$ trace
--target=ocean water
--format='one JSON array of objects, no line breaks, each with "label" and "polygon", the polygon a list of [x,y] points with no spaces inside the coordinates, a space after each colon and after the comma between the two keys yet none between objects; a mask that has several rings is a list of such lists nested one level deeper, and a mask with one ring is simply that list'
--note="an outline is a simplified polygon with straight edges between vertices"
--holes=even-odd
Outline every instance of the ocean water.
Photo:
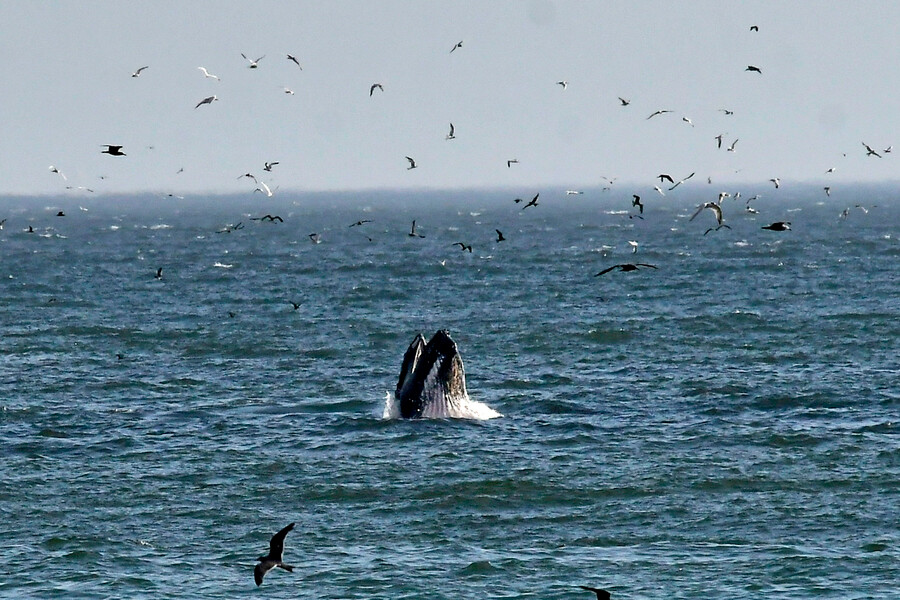
[{"label": "ocean water", "polygon": [[[756,216],[725,200],[725,229],[703,235],[714,219],[710,210],[689,221],[703,191],[645,201],[644,219],[631,219],[630,192],[590,190],[574,198],[545,189],[538,206],[523,210],[511,200],[540,190],[358,193],[239,198],[79,197],[0,199],[0,395],[0,598],[439,598],[593,599],[579,584],[607,588],[615,598],[892,598],[900,578],[900,203],[893,187],[844,189],[840,199],[822,197],[821,189],[782,189],[756,200]],[[427,335],[449,328],[465,363],[471,404],[500,417],[403,421],[385,410],[405,349],[418,331]],[[267,552],[270,535],[292,521],[284,556],[295,572],[272,571],[259,589],[253,583],[254,558]],[[659,267],[593,276],[607,266],[635,261]],[[791,221],[791,232],[761,230],[771,221]],[[283,217],[283,224],[250,220],[268,213]],[[408,236],[413,218],[424,238]]]}]

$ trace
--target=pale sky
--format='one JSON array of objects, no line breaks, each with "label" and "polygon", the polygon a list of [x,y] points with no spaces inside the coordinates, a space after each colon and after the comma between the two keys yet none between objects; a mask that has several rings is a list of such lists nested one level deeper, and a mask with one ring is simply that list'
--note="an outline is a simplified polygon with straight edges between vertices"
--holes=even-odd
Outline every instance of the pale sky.
[{"label": "pale sky", "polygon": [[[900,172],[900,2],[559,1],[399,1],[33,2],[4,0],[0,2],[0,194],[78,194],[65,185],[91,187],[97,194],[148,191],[179,194],[252,192],[255,185],[240,174],[252,172],[276,191],[500,187],[530,190],[548,186],[574,188],[603,185],[603,177],[652,188],[660,171],[678,178],[697,172],[690,185],[768,182],[769,178],[809,183],[894,181]],[[122,144],[125,158],[101,154],[103,144]],[[251,70],[240,54],[263,59]],[[200,99],[216,94],[218,101],[195,108]],[[203,66],[222,80],[206,79],[197,67]],[[884,157],[866,156],[864,141]],[[271,172],[262,171],[265,161],[280,162]],[[413,156],[419,167],[410,171],[405,156]],[[369,96],[370,85],[377,82],[385,88]],[[452,121],[457,139],[445,140]],[[50,164],[66,174],[67,180],[49,171]],[[288,52],[299,59],[302,70],[286,58]],[[674,112],[646,119],[659,109]],[[897,153],[882,152],[896,142]],[[758,65],[762,74],[744,70]]]}]

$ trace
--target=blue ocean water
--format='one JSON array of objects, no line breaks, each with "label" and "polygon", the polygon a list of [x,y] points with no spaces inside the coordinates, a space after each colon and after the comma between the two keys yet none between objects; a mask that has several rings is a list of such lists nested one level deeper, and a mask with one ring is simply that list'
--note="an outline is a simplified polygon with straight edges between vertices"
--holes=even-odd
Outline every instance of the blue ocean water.
[{"label": "blue ocean water", "polygon": [[[0,547],[4,556],[0,598],[219,598],[261,594],[273,598],[593,598],[577,585],[605,587],[617,598],[890,598],[900,580],[900,295],[898,291],[900,204],[892,187],[858,187],[838,198],[822,198],[820,189],[766,191],[747,214],[742,201],[723,204],[728,228],[703,234],[715,221],[710,210],[689,221],[702,193],[648,200],[640,220],[627,193],[590,190],[578,197],[544,190],[539,205],[525,210],[511,200],[532,191],[371,192],[240,198],[77,197],[0,199],[0,385]],[[471,399],[503,414],[499,418],[404,421],[383,414],[406,347],[418,331],[427,335],[448,328],[462,353]],[[296,570],[271,572],[257,589],[251,571],[273,533],[293,521],[284,557]],[[593,276],[610,265],[637,262],[658,267]],[[791,232],[761,230],[772,221],[791,221]],[[284,223],[252,220],[268,213]],[[408,235],[413,218],[423,238]]]}]

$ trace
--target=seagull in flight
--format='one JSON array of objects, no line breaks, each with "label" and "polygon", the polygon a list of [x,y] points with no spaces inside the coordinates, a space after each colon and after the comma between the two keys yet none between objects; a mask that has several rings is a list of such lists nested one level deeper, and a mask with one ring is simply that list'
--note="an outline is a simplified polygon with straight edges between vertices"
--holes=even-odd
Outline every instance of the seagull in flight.
[{"label": "seagull in flight", "polygon": [[239,176],[237,179],[246,178],[244,177],[253,179],[255,183],[259,183],[257,178],[256,177],[256,176],[249,172]]},{"label": "seagull in flight", "polygon": [[735,139],[732,143],[727,149],[727,151],[731,152],[735,152],[735,148],[737,143],[738,143],[739,139]]},{"label": "seagull in flight", "polygon": [[[538,193],[532,198],[533,199],[523,206],[522,210],[523,210],[531,206],[537,206],[538,204],[538,200],[540,193]],[[521,202],[522,200],[517,198],[515,201],[517,203]]]},{"label": "seagull in flight", "polygon": [[562,80],[555,83],[559,84],[558,85],[562,86],[563,90],[567,89],[568,83],[566,80]]},{"label": "seagull in flight", "polygon": [[825,186],[823,189],[828,197],[830,197],[831,187],[829,186]]},{"label": "seagull in flight", "polygon": [[472,246],[466,244],[462,242],[457,242],[451,245],[455,245],[454,246],[458,245],[460,246],[462,251],[466,251],[467,249],[471,254],[472,252]]},{"label": "seagull in flight", "polygon": [[295,524],[293,522],[288,525],[273,535],[270,541],[270,547],[268,555],[260,557],[256,560],[260,563],[255,566],[254,573],[254,578],[257,586],[261,585],[264,577],[268,572],[277,567],[292,572],[294,567],[283,562],[284,544],[286,535],[294,528]]},{"label": "seagull in flight", "polygon": [[410,237],[415,237],[424,238],[425,236],[418,233],[417,234],[416,227],[416,222],[414,219],[412,222],[411,229],[408,235]]},{"label": "seagull in flight", "polygon": [[692,172],[691,174],[675,183],[674,181],[674,185],[668,188],[669,192],[673,190],[688,180],[692,178],[695,174],[695,172]]},{"label": "seagull in flight", "polygon": [[674,183],[673,179],[670,175],[665,173],[660,173],[657,177],[660,181],[661,184],[664,180],[668,180],[670,183]]},{"label": "seagull in flight", "polygon": [[289,60],[293,62],[302,70],[302,67],[296,57],[290,54],[287,54],[286,57]]},{"label": "seagull in flight", "polygon": [[776,177],[777,178],[772,178],[768,180],[773,183],[776,189],[780,188],[780,179]]},{"label": "seagull in flight", "polygon": [[450,53],[452,54],[456,49],[461,48],[462,48],[463,44],[463,42],[462,40],[458,42],[451,48]]},{"label": "seagull in flight", "polygon": [[648,116],[646,120],[648,120],[658,115],[660,115],[673,112],[674,111],[668,110],[658,110],[654,112],[649,116]]},{"label": "seagull in flight", "polygon": [[258,68],[258,62],[266,56],[264,55],[254,60],[249,59],[245,54],[241,53],[242,57],[249,62],[248,68],[254,69]]},{"label": "seagull in flight", "polygon": [[370,220],[364,219],[366,220],[360,220],[356,222],[349,225],[350,228],[357,226],[361,226],[372,221]]},{"label": "seagull in flight", "polygon": [[623,272],[626,272],[638,270],[639,267],[646,267],[655,269],[659,268],[651,264],[641,263],[627,263],[625,264],[620,264],[614,265],[605,269],[594,275],[595,277],[603,275],[615,269],[618,269]]},{"label": "seagull in flight", "polygon": [[370,90],[370,98],[373,94],[376,88],[384,92],[382,84],[378,83],[375,83],[371,85]]},{"label": "seagull in flight", "polygon": [[866,156],[875,156],[879,158],[883,157],[879,154],[872,148],[867,144],[863,141],[862,144],[866,149],[867,153],[866,152]]},{"label": "seagull in flight", "polygon": [[585,590],[590,591],[596,594],[598,600],[610,600],[610,593],[606,590],[582,585],[581,588]]},{"label": "seagull in flight", "polygon": [[719,111],[724,113],[725,116],[730,116],[734,114],[734,111],[727,109],[719,109]]},{"label": "seagull in flight", "polygon": [[276,161],[274,162],[265,162],[264,165],[264,170],[270,172],[271,172],[274,166],[280,164],[280,163]]},{"label": "seagull in flight", "polygon": [[287,87],[283,87],[284,93],[290,95],[294,95],[295,93],[293,90]]},{"label": "seagull in flight", "polygon": [[144,66],[139,68],[130,76],[134,78],[135,78],[140,76],[141,72],[149,68],[149,66]]},{"label": "seagull in flight", "polygon": [[65,180],[67,180],[66,176],[59,170],[55,166],[51,165],[49,167],[50,172],[55,173],[59,175]]},{"label": "seagull in flight", "polygon": [[630,100],[626,99],[622,97],[618,97],[618,98],[622,107],[627,106],[630,104]]},{"label": "seagull in flight", "polygon": [[261,187],[257,187],[253,192],[261,192],[265,193],[267,197],[272,197],[273,193],[269,187],[265,182],[260,181],[258,182]]},{"label": "seagull in flight", "polygon": [[218,80],[216,81],[220,81],[219,77],[213,74],[209,73],[205,67],[200,66],[198,69],[201,70],[206,78],[212,78]]},{"label": "seagull in flight", "polygon": [[412,157],[406,156],[406,160],[408,160],[410,165],[407,169],[407,170],[411,170],[417,168],[417,167],[416,163]]},{"label": "seagull in flight", "polygon": [[450,123],[450,129],[449,133],[445,138],[446,140],[450,140],[455,139],[455,129],[453,123]]},{"label": "seagull in flight", "polygon": [[641,213],[642,215],[644,207],[642,203],[641,204],[641,199],[639,195],[633,194],[632,206],[635,207],[635,206],[639,208],[640,215]]},{"label": "seagull in flight", "polygon": [[762,74],[762,72],[760,68],[753,65],[748,65],[745,71],[749,71],[759,73],[757,74]]},{"label": "seagull in flight", "polygon": [[580,190],[566,190],[566,195],[582,195],[584,192]]},{"label": "seagull in flight", "polygon": [[123,145],[103,145],[107,148],[100,153],[106,153],[112,156],[127,156],[122,151]]},{"label": "seagull in flight", "polygon": [[499,229],[495,229],[495,233],[496,232],[498,237],[496,241],[499,242],[505,241],[506,239],[503,235],[503,234]]},{"label": "seagull in flight", "polygon": [[687,117],[682,117],[682,121],[687,123],[688,124],[692,127],[694,127],[694,125],[691,120]]},{"label": "seagull in flight", "polygon": [[707,202],[702,205],[701,204],[689,220],[690,222],[705,209],[710,209],[715,215],[717,223],[717,227],[708,229],[704,234],[705,235],[714,229],[717,230],[723,227],[730,229],[730,226],[723,224],[723,217],[721,208],[719,204],[714,202]]},{"label": "seagull in flight", "polygon": [[202,105],[206,104],[210,104],[213,102],[218,100],[217,96],[215,95],[205,98],[196,104],[195,109],[200,107]]},{"label": "seagull in flight", "polygon": [[654,186],[654,190],[660,194],[660,195],[665,196],[665,194],[663,190],[658,186]]},{"label": "seagull in flight", "polygon": [[507,167],[510,168],[512,164],[517,164],[519,163],[518,159],[509,159],[511,160],[507,160]]}]

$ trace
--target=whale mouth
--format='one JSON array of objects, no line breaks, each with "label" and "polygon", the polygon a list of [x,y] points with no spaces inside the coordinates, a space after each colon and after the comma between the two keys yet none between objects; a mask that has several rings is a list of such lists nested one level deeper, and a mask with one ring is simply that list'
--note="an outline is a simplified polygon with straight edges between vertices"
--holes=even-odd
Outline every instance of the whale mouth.
[{"label": "whale mouth", "polygon": [[466,386],[464,366],[456,345],[446,330],[440,330],[427,342],[422,334],[417,334],[404,355],[399,377],[392,404],[389,397],[385,407],[385,416],[392,416],[396,411],[403,419],[432,418],[461,418],[482,419],[495,418],[503,415],[481,403],[470,400]]}]

